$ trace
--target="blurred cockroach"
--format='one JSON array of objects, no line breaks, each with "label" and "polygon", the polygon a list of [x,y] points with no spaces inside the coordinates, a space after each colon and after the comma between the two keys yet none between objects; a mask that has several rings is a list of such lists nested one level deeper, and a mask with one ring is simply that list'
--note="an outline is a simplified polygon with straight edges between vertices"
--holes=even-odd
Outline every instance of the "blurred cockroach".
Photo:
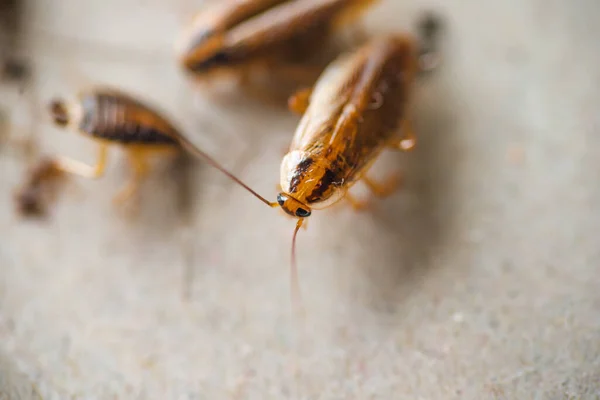
[{"label": "blurred cockroach", "polygon": [[396,186],[396,178],[385,183],[376,183],[365,175],[369,168],[385,148],[410,151],[416,143],[408,114],[413,80],[419,70],[419,52],[414,39],[407,35],[378,36],[354,51],[340,56],[325,69],[313,88],[300,91],[289,100],[291,110],[303,114],[288,152],[282,160],[280,172],[280,183],[281,191],[273,204],[257,194],[258,198],[272,207],[280,206],[285,212],[297,220],[292,242],[292,293],[297,305],[300,300],[295,253],[296,236],[305,219],[311,215],[313,209],[324,209],[346,198],[356,209],[364,206],[347,192],[357,181],[362,180],[376,195],[385,196],[392,193]]},{"label": "blurred cockroach", "polygon": [[49,104],[49,111],[55,124],[61,127],[69,127],[92,139],[98,143],[98,159],[94,167],[59,155],[54,159],[55,167],[61,171],[89,178],[97,178],[102,177],[106,164],[109,145],[118,145],[125,151],[134,173],[130,182],[114,199],[118,202],[125,201],[137,192],[140,184],[150,171],[149,157],[156,155],[175,155],[184,149],[201,158],[252,192],[254,192],[181,134],[179,129],[156,109],[125,93],[112,88],[98,87],[80,92],[76,101],[70,102],[59,99],[52,100]]},{"label": "blurred cockroach", "polygon": [[93,88],[79,94],[76,101],[69,102],[59,99],[52,100],[49,104],[49,111],[56,126],[69,127],[98,142],[98,159],[96,165],[92,167],[77,161],[63,157],[56,157],[57,167],[66,172],[89,178],[100,178],[104,173],[109,145],[119,145],[125,150],[129,162],[133,170],[133,176],[130,182],[114,199],[120,202],[126,200],[136,192],[141,181],[149,172],[148,157],[160,153],[176,154],[180,149],[178,140],[179,134],[176,128],[157,111],[126,94],[111,88]]},{"label": "blurred cockroach", "polygon": [[307,64],[306,61],[323,49],[334,32],[341,28],[353,24],[357,28],[357,19],[378,0],[235,0],[226,2],[222,2],[200,13],[182,36],[177,45],[180,62],[187,72],[198,79],[206,81],[216,73],[232,73],[238,76],[243,84],[249,83],[249,77],[255,70],[268,71],[270,77],[276,75],[288,81],[294,80],[305,83],[313,82],[321,71],[321,67]]}]

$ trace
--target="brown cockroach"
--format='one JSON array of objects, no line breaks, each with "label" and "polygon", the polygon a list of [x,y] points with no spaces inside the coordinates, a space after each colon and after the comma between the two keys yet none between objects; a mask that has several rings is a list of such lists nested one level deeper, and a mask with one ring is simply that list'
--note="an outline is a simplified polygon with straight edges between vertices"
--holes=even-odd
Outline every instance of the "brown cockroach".
[{"label": "brown cockroach", "polygon": [[366,176],[367,171],[385,148],[408,151],[414,148],[416,141],[410,122],[409,109],[413,82],[420,69],[419,49],[412,37],[401,34],[390,34],[376,37],[354,51],[341,55],[326,68],[312,88],[300,91],[289,100],[290,108],[302,116],[288,152],[282,160],[280,172],[280,192],[275,203],[257,195],[259,199],[272,207],[278,206],[291,216],[297,219],[292,241],[292,292],[294,303],[299,304],[300,295],[295,258],[296,237],[299,229],[314,210],[328,208],[344,198],[356,208],[363,208],[363,204],[353,198],[347,191],[361,179],[377,196],[388,196],[396,188],[397,178],[380,184]]},{"label": "brown cockroach", "polygon": [[416,141],[406,114],[410,99],[412,82],[418,70],[418,59],[414,40],[407,36],[389,35],[379,37],[352,53],[341,56],[325,70],[313,88],[298,92],[290,101],[291,109],[303,115],[295,134],[288,154],[284,157],[281,167],[281,192],[278,196],[278,203],[287,214],[299,218],[299,223],[311,214],[311,209],[324,209],[344,198],[359,209],[362,205],[347,193],[354,183],[362,179],[377,194],[384,195],[392,191],[393,185],[377,184],[364,175],[385,147],[408,151],[414,147]]},{"label": "brown cockroach", "polygon": [[180,133],[159,112],[124,93],[111,88],[93,88],[79,93],[76,101],[68,102],[61,99],[53,99],[49,104],[49,110],[54,124],[60,127],[67,127],[91,138],[98,143],[98,159],[94,167],[60,156],[55,161],[60,170],[92,179],[101,177],[104,173],[109,145],[120,145],[125,151],[129,162],[133,170],[133,177],[127,186],[115,197],[115,201],[122,202],[134,194],[142,180],[149,173],[148,157],[158,153],[177,153],[180,148],[177,138]]},{"label": "brown cockroach", "polygon": [[123,202],[136,193],[142,181],[150,171],[149,157],[156,155],[171,156],[185,150],[203,159],[252,192],[254,192],[186,138],[174,124],[155,108],[121,91],[106,87],[97,87],[79,92],[76,100],[70,102],[60,99],[54,99],[49,104],[49,111],[54,122],[57,126],[69,128],[91,138],[98,143],[98,158],[94,167],[72,159],[60,156],[55,157],[54,162],[58,170],[93,179],[101,177],[105,169],[109,145],[119,145],[125,152],[134,173],[129,183],[114,199],[118,202]]},{"label": "brown cockroach", "polygon": [[291,103],[293,110],[303,115],[297,129],[288,154],[282,160],[280,176],[281,191],[277,198],[278,205],[288,214],[298,219],[292,242],[292,277],[295,296],[300,299],[295,258],[295,246],[297,233],[305,218],[309,217],[313,209],[323,209],[331,206],[344,198],[357,209],[364,206],[347,192],[357,181],[362,180],[376,195],[386,196],[392,193],[396,187],[397,177],[385,183],[378,183],[366,176],[368,170],[385,148],[408,151],[414,148],[416,142],[408,114],[412,83],[419,68],[419,59],[414,39],[401,35],[388,35],[376,38],[351,54],[342,55],[325,70],[313,88],[299,92]]},{"label": "brown cockroach", "polygon": [[253,71],[260,70],[269,72],[269,76],[285,77],[286,81],[294,80],[305,83],[312,83],[322,69],[319,65],[310,66],[306,61],[323,49],[335,31],[352,23],[357,27],[357,20],[363,12],[379,0],[235,0],[226,2],[220,2],[200,13],[182,36],[177,45],[180,63],[187,72],[199,80],[207,81],[216,73],[226,73],[238,75],[243,83],[249,83],[249,78]]}]

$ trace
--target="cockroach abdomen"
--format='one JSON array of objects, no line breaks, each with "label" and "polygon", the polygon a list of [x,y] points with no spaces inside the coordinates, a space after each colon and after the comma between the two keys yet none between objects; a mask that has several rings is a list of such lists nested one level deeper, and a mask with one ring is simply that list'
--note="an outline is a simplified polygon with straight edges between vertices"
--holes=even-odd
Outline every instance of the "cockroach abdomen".
[{"label": "cockroach abdomen", "polygon": [[123,144],[139,144],[178,145],[178,140],[169,132],[165,132],[163,126],[167,124],[157,115],[152,118],[141,119],[139,115],[143,113],[148,114],[155,114],[147,109],[142,109],[141,105],[133,103],[128,99],[112,94],[102,94],[96,93],[84,97],[81,102],[83,113],[79,127],[81,131],[89,134],[99,139],[119,142]]}]

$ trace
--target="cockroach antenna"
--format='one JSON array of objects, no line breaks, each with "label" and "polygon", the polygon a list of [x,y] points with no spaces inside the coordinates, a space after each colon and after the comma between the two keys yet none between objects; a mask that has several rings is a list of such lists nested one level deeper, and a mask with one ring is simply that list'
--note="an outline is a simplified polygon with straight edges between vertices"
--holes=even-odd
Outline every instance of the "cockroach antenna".
[{"label": "cockroach antenna", "polygon": [[305,314],[302,300],[297,263],[296,254],[296,248],[297,236],[299,229],[303,226],[304,219],[300,218],[297,222],[293,235],[292,239],[291,252],[291,272],[290,276],[291,292],[291,296],[292,304],[294,308],[298,315],[302,316]]},{"label": "cockroach antenna", "polygon": [[180,140],[180,144],[188,151],[193,155],[199,158],[204,159],[207,163],[221,172],[244,188],[252,194],[261,201],[270,207],[277,207],[278,203],[269,201],[247,185],[233,174],[219,164],[218,162],[205,152],[200,149],[190,141],[186,138],[182,137]]}]

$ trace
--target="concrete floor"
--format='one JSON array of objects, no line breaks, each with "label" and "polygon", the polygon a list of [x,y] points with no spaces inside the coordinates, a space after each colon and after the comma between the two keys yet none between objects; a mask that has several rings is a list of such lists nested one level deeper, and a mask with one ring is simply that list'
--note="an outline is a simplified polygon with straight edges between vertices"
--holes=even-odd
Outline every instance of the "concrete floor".
[{"label": "concrete floor", "polygon": [[[26,166],[21,156],[6,146],[0,159],[0,224],[3,239],[0,244],[0,383],[7,398],[31,399],[36,391],[46,399],[496,399],[600,399],[600,99],[599,4],[596,0],[386,1],[374,9],[367,22],[379,31],[410,29],[421,11],[433,9],[446,18],[445,63],[438,74],[420,83],[416,96],[415,125],[420,136],[419,148],[411,155],[387,154],[377,168],[384,174],[401,168],[407,180],[404,189],[361,214],[344,207],[314,213],[307,231],[300,231],[298,246],[301,283],[309,320],[301,328],[291,318],[289,295],[289,252],[293,222],[263,205],[215,171],[201,164],[193,171],[193,208],[187,217],[177,210],[177,181],[164,168],[146,185],[139,218],[129,221],[110,201],[126,177],[117,151],[104,179],[95,182],[73,179],[47,221],[22,221],[13,211],[11,194]],[[219,104],[192,92],[172,60],[172,42],[189,12],[198,8],[189,2],[61,0],[29,3],[27,52],[35,58],[36,82],[21,96],[14,87],[5,87],[0,105],[11,108],[13,132],[34,132],[44,152],[57,152],[92,161],[95,147],[84,138],[60,132],[40,118],[42,102],[55,95],[69,95],[84,83],[103,82],[136,92],[163,108],[189,132],[191,137],[259,191],[274,198],[282,150],[288,144],[298,118],[281,111],[242,101]],[[194,274],[191,300],[182,299],[185,264],[192,259]],[[184,240],[182,217],[192,228],[191,242]]]}]

